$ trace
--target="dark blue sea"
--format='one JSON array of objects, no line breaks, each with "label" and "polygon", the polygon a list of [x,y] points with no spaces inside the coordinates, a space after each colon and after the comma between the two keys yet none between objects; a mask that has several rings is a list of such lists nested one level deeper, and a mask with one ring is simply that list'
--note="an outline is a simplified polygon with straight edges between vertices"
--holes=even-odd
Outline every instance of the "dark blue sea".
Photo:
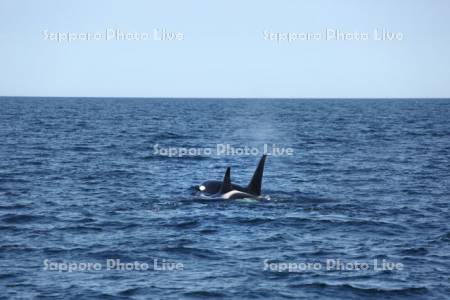
[{"label": "dark blue sea", "polygon": [[[165,99],[4,98],[0,98],[0,299],[15,299],[359,299],[449,299],[450,292],[450,100],[243,100]],[[155,151],[155,145],[161,149],[216,149],[218,144],[263,150],[264,145],[293,150],[292,155],[270,152],[266,162],[261,199],[217,200],[198,197],[195,186],[208,179],[221,180],[227,165],[232,167],[232,181],[245,185],[249,180],[262,153],[169,155]]]}]

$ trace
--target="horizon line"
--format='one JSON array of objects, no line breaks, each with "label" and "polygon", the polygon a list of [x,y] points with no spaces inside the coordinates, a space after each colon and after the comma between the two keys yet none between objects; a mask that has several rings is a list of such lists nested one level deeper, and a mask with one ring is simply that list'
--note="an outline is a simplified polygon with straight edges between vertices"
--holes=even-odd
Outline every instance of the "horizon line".
[{"label": "horizon line", "polygon": [[329,97],[145,97],[141,96],[137,97],[129,96],[131,97],[115,96],[0,96],[0,100],[2,98],[50,98],[71,99],[75,98],[94,99],[131,99],[154,100],[450,100],[450,97],[335,97],[337,98]]}]

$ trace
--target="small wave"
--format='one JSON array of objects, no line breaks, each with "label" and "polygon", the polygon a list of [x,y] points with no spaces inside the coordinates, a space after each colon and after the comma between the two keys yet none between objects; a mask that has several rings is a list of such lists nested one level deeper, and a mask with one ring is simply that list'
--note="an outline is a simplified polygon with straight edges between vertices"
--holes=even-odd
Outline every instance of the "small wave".
[{"label": "small wave", "polygon": [[401,250],[400,252],[402,255],[415,256],[422,256],[428,254],[428,250],[422,247],[418,247],[420,248],[413,248]]},{"label": "small wave", "polygon": [[183,293],[183,295],[187,297],[200,298],[222,298],[226,296],[225,294],[220,292],[214,291],[207,291],[201,290],[203,291],[192,291]]},{"label": "small wave", "polygon": [[[122,261],[133,261],[132,257],[125,256],[122,251],[118,250],[118,251],[107,249],[109,250],[88,251],[87,255],[96,259],[102,260],[111,259],[119,259]],[[94,249],[94,246],[90,248]],[[99,247],[95,247],[96,250]]]},{"label": "small wave", "polygon": [[159,155],[155,155],[151,154],[151,155],[142,156],[141,159],[144,160],[163,160],[167,157],[165,156]]},{"label": "small wave", "polygon": [[251,204],[260,203],[258,202],[264,199],[265,200],[270,200],[270,197],[267,198],[266,196],[262,197],[261,195],[260,199],[248,198],[238,199],[234,201],[237,203]]},{"label": "small wave", "polygon": [[84,217],[78,220],[77,221],[77,222],[82,223],[92,223],[96,222],[96,219],[95,219],[88,217]]},{"label": "small wave", "polygon": [[0,273],[0,279],[8,279],[17,277],[17,275],[12,273]]},{"label": "small wave", "polygon": [[11,177],[2,177],[4,178],[0,178],[0,183],[13,183],[26,184],[32,181],[24,179],[22,179]]},{"label": "small wave", "polygon": [[96,226],[103,228],[113,228],[117,230],[121,230],[126,229],[137,227],[139,226],[139,224],[130,222],[116,221],[103,221],[101,222],[95,223]]},{"label": "small wave", "polygon": [[91,175],[86,175],[88,176],[84,176],[80,178],[81,180],[86,181],[90,181],[99,179],[99,177]]},{"label": "small wave", "polygon": [[131,296],[136,294],[141,290],[143,289],[139,287],[132,287],[134,288],[129,288],[125,290],[119,292],[118,294],[122,296]]},{"label": "small wave", "polygon": [[223,254],[213,250],[199,248],[189,247],[180,246],[176,246],[172,247],[170,246],[168,247],[164,247],[162,250],[166,252],[182,254],[187,255],[191,255],[196,257],[205,258],[223,259]]},{"label": "small wave", "polygon": [[314,283],[294,284],[290,285],[291,287],[302,288],[328,289],[337,290],[345,290],[359,294],[363,294],[381,297],[382,296],[403,296],[422,295],[428,292],[428,289],[425,287],[408,287],[388,288],[374,287],[361,284],[341,283],[334,284],[330,283],[316,282],[312,282]]},{"label": "small wave", "polygon": [[183,229],[194,228],[200,225],[200,222],[196,220],[193,220],[189,221],[185,221],[174,223],[169,223],[168,226],[171,226],[176,228]]},{"label": "small wave", "polygon": [[209,234],[214,234],[218,232],[218,230],[213,228],[206,228],[199,231],[202,234],[208,235]]},{"label": "small wave", "polygon": [[294,214],[287,216],[282,220],[296,224],[303,224],[308,222],[319,223],[329,226],[352,226],[359,227],[363,226],[386,227],[392,229],[406,230],[404,226],[387,222],[365,219],[360,219],[334,216],[330,217],[326,216],[314,216],[302,215],[298,216]]},{"label": "small wave", "polygon": [[10,210],[26,208],[31,206],[31,204],[15,203],[17,204],[14,204],[0,205],[0,209],[6,210]]},{"label": "small wave", "polygon": [[197,161],[208,160],[211,158],[210,157],[198,155],[176,155],[172,156],[159,154],[153,154],[143,157],[143,159],[148,160],[174,160],[193,161]]},{"label": "small wave", "polygon": [[2,216],[1,220],[6,223],[13,224],[21,224],[33,222],[39,220],[43,218],[43,216],[34,215],[26,214],[7,214],[3,216]]},{"label": "small wave", "polygon": [[438,237],[438,240],[446,241],[450,241],[450,232],[448,232]]},{"label": "small wave", "polygon": [[75,146],[68,149],[69,151],[80,152],[99,152],[101,151],[96,148],[87,146]]},{"label": "small wave", "polygon": [[68,226],[61,228],[64,231],[76,233],[78,234],[92,232],[100,232],[104,230],[100,227],[94,226],[89,226],[77,225],[75,226]]},{"label": "small wave", "polygon": [[9,245],[4,245],[0,246],[0,253],[6,253],[10,252],[17,253],[21,252],[26,253],[28,254],[38,250],[37,248],[26,246],[24,245],[13,244]]},{"label": "small wave", "polygon": [[271,195],[269,199],[277,202],[281,202],[292,203],[293,200],[299,203],[304,204],[313,204],[334,203],[338,201],[335,199],[321,197],[317,195],[313,194],[307,194],[299,192],[288,192],[277,190],[266,190],[267,195]]},{"label": "small wave", "polygon": [[31,283],[17,282],[18,283],[14,283],[6,284],[6,287],[15,288],[13,289],[20,288],[25,288],[30,287],[28,288],[33,288],[37,287],[35,285]]},{"label": "small wave", "polygon": [[47,255],[51,255],[68,253],[72,253],[76,252],[83,253],[87,250],[84,248],[79,247],[73,248],[64,248],[54,247],[50,248],[48,247],[41,250]]},{"label": "small wave", "polygon": [[151,137],[157,141],[162,140],[185,139],[190,139],[193,137],[191,136],[183,135],[170,132],[165,132],[157,134],[156,134]]},{"label": "small wave", "polygon": [[272,222],[275,220],[272,218],[261,218],[257,217],[253,218],[241,218],[235,217],[237,218],[233,218],[233,222],[244,225],[260,225]]},{"label": "small wave", "polygon": [[21,231],[23,230],[19,228],[14,225],[0,225],[0,232],[3,231],[8,232]]},{"label": "small wave", "polygon": [[118,169],[112,169],[114,170],[103,171],[105,172],[100,172],[93,178],[104,178],[113,177],[113,178],[126,176],[130,176],[130,177],[136,174],[137,173],[128,170]]},{"label": "small wave", "polygon": [[281,242],[286,240],[287,238],[286,234],[278,233],[277,233],[263,239],[265,240],[263,241],[268,242]]}]

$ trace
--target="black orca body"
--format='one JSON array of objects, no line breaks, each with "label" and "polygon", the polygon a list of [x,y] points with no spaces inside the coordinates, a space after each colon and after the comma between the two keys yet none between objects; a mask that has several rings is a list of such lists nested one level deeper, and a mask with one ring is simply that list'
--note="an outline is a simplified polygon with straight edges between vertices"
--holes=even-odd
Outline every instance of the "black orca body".
[{"label": "black orca body", "polygon": [[261,194],[262,180],[264,168],[265,161],[267,155],[264,154],[260,160],[258,165],[249,184],[245,187],[235,184],[231,184],[231,169],[229,166],[227,169],[224,176],[223,181],[218,181],[214,180],[206,181],[198,186],[198,190],[203,194],[212,198],[231,199],[258,198]]}]

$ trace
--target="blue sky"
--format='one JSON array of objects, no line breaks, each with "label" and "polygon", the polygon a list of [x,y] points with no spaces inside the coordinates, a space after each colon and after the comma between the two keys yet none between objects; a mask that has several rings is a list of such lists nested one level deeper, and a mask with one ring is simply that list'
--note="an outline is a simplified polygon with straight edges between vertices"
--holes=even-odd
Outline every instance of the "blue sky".
[{"label": "blue sky", "polygon": [[[288,98],[405,97],[450,97],[450,4],[448,0],[380,0],[376,1],[346,0],[295,1],[291,0],[255,1],[218,0],[214,1],[171,0],[157,1],[48,1],[1,0],[0,5],[0,95],[9,96],[174,97],[284,97]],[[123,32],[150,33],[148,40],[121,40],[57,41],[46,39],[45,33],[106,33],[106,29],[118,29]],[[264,39],[264,31],[276,33],[323,33],[321,40],[276,41]],[[325,40],[326,29],[370,34],[370,39],[363,41]],[[154,29],[182,33],[184,39],[175,41],[154,41]],[[374,41],[373,29],[382,29],[402,35],[402,39],[390,41]]]}]

